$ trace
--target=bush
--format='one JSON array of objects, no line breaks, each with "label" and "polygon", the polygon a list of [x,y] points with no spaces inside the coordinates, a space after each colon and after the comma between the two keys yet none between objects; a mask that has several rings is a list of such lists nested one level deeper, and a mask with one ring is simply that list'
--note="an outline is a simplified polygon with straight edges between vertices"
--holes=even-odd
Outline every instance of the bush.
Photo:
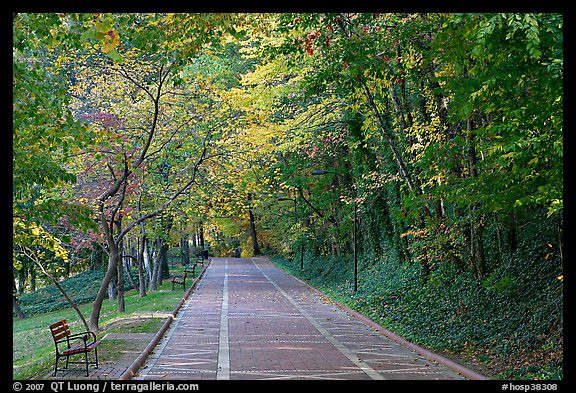
[{"label": "bush", "polygon": [[[70,305],[59,290],[55,285],[49,285],[33,292],[24,294],[19,297],[20,306],[25,315],[29,316],[67,308],[71,306]],[[94,301],[96,295],[102,282],[104,275],[104,270],[89,270],[64,280],[60,283],[70,298],[78,305]],[[127,290],[132,289],[129,280],[125,276],[124,289]],[[137,273],[133,272],[133,277],[137,277]]]}]

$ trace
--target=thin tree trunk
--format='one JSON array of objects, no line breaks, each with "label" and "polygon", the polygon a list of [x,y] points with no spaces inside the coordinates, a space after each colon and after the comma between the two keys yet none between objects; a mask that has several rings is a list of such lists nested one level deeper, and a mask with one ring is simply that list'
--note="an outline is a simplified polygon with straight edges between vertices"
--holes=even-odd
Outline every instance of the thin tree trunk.
[{"label": "thin tree trunk", "polygon": [[[124,260],[123,256],[124,252],[124,241],[123,239],[119,241],[118,250],[118,254],[117,277],[117,312],[125,312],[124,287],[124,273],[123,275],[124,267]],[[117,227],[120,232],[121,229],[122,221],[122,217],[120,216],[117,221]]]},{"label": "thin tree trunk", "polygon": [[18,270],[18,278],[19,278],[18,282],[19,284],[17,289],[19,294],[25,293],[24,292],[26,285],[27,277],[26,270],[30,270],[33,268],[31,267],[26,268],[28,269],[24,268]]},{"label": "thin tree trunk", "polygon": [[94,300],[89,322],[89,330],[96,333],[99,329],[99,317],[103,302],[106,295],[108,286],[112,280],[116,272],[118,264],[118,246],[109,235],[108,240],[109,255],[108,262],[108,267],[99,290]]},{"label": "thin tree trunk", "polygon": [[[108,300],[116,300],[116,289],[117,281],[113,280],[111,280],[108,286],[107,290],[108,296]],[[115,276],[116,278],[116,273]]]},{"label": "thin tree trunk", "polygon": [[[251,237],[252,239],[253,255],[260,255],[261,253],[258,243],[257,239],[257,235],[254,216],[254,215],[250,205],[248,208],[249,216],[249,224]],[[252,199],[250,194],[248,197],[249,204],[251,200]]]},{"label": "thin tree trunk", "polygon": [[34,265],[32,265],[30,269],[30,274],[29,272],[30,280],[30,291],[32,292],[36,291],[37,287],[36,283],[36,279],[37,273],[36,269]]},{"label": "thin tree trunk", "polygon": [[203,250],[205,245],[204,238],[203,223],[201,223],[199,227],[199,245]]},{"label": "thin tree trunk", "polygon": [[120,255],[118,259],[117,272],[117,305],[118,303],[117,312],[125,312],[124,288],[124,277],[123,273],[124,263],[123,257]]},{"label": "thin tree trunk", "polygon": [[254,216],[252,210],[253,209],[249,209],[250,231],[252,239],[253,253],[253,255],[260,255],[261,251],[258,243]]},{"label": "thin tree trunk", "polygon": [[169,272],[168,257],[169,249],[169,245],[167,241],[164,241],[161,252],[160,259],[159,273],[157,276],[157,283],[159,287],[162,283],[162,280],[169,277],[170,273]]},{"label": "thin tree trunk", "polygon": [[17,296],[17,292],[15,279],[13,274],[13,308],[19,320],[20,319],[25,319],[26,317],[20,307]]},{"label": "thin tree trunk", "polygon": [[143,251],[143,260],[144,264],[145,276],[146,286],[148,286],[152,279],[153,271],[151,252],[149,248],[149,243],[150,243],[147,237],[143,239],[144,250]]},{"label": "thin tree trunk", "polygon": [[157,250],[154,259],[153,257],[154,263],[152,270],[152,274],[149,285],[149,291],[155,291],[162,282],[162,266],[166,255],[167,245],[164,239],[160,237],[156,239],[156,246]]},{"label": "thin tree trunk", "polygon": [[158,251],[153,252],[150,259],[151,265],[151,274],[149,284],[149,291],[153,291],[157,290],[157,277],[159,269],[158,269],[160,261],[159,257],[161,245],[160,243],[161,239],[157,238],[155,242],[155,247]]},{"label": "thin tree trunk", "polygon": [[141,224],[141,235],[139,241],[137,260],[138,275],[139,281],[139,297],[146,297],[146,288],[145,271],[144,269],[145,265],[144,256],[146,245],[146,237],[145,224],[143,221]]}]

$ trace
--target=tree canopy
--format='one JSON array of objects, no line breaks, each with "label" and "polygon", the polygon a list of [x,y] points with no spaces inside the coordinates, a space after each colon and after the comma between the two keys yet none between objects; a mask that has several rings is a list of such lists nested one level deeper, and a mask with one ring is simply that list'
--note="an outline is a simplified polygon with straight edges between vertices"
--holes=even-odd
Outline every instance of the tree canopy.
[{"label": "tree canopy", "polygon": [[92,268],[97,259],[106,272],[87,325],[98,331],[99,309],[108,289],[116,280],[121,288],[123,268],[133,263],[139,270],[142,297],[153,266],[160,266],[163,251],[179,242],[209,249],[212,255],[229,255],[239,246],[245,256],[266,253],[297,259],[305,255],[350,257],[353,251],[352,230],[357,227],[358,253],[373,262],[392,254],[398,266],[417,266],[422,281],[446,266],[481,283],[501,267],[511,265],[526,228],[537,234],[535,247],[543,265],[558,261],[552,282],[561,282],[563,255],[563,15],[558,13],[367,13],[197,14],[19,13],[13,16],[13,272],[20,291],[30,289],[29,276],[39,268],[51,279]]}]

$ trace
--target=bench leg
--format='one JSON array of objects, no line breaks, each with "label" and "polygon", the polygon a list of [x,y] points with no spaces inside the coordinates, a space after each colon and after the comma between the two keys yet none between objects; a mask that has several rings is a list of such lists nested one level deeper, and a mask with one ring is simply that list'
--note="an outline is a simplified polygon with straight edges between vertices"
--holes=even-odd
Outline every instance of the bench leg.
[{"label": "bench leg", "polygon": [[84,352],[85,354],[85,359],[86,373],[86,377],[90,376],[89,375],[89,366],[88,355],[88,351]]},{"label": "bench leg", "polygon": [[53,376],[56,376],[58,370],[57,365],[58,367],[58,362],[59,358],[57,355],[56,358],[55,363]]}]

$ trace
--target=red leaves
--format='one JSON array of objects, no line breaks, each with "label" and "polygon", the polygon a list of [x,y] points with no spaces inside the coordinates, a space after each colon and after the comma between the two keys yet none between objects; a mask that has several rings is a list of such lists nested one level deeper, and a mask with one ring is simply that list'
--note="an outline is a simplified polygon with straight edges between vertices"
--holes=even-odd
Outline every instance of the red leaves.
[{"label": "red leaves", "polygon": [[[313,47],[314,41],[321,37],[321,33],[318,31],[313,31],[315,32],[308,33],[304,42],[305,49],[305,53],[311,56],[313,55],[314,51]],[[324,45],[327,49],[330,45],[330,39],[327,35],[325,38]]]},{"label": "red leaves", "polygon": [[99,112],[95,114],[85,114],[79,117],[85,119],[90,119],[97,122],[100,122],[104,128],[120,128],[124,126],[124,122],[121,118],[114,114],[103,112]]}]

